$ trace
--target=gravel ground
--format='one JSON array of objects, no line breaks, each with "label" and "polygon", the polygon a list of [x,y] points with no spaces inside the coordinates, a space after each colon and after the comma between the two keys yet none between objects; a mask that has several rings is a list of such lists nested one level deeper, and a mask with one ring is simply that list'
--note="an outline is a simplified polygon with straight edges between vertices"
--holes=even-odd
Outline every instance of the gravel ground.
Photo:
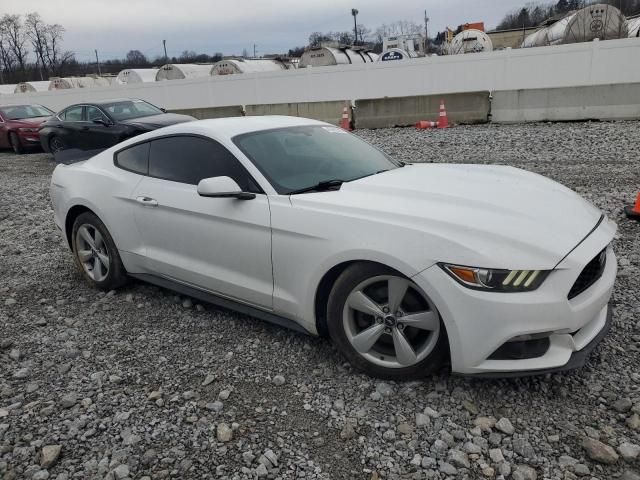
[{"label": "gravel ground", "polygon": [[640,224],[624,219],[620,207],[636,198],[640,176],[638,148],[640,122],[458,127],[444,132],[399,129],[357,132],[397,157],[409,161],[439,161],[509,164],[544,174],[578,191],[620,223],[615,245],[621,267],[614,297],[615,325],[583,370],[544,377],[491,381],[442,376],[409,383],[383,383],[350,370],[327,341],[298,334],[137,282],[109,295],[87,288],[74,268],[70,254],[54,226],[48,196],[49,179],[54,166],[46,154],[18,156],[0,152],[0,479],[174,478],[471,479],[639,479],[640,427],[640,306]]}]

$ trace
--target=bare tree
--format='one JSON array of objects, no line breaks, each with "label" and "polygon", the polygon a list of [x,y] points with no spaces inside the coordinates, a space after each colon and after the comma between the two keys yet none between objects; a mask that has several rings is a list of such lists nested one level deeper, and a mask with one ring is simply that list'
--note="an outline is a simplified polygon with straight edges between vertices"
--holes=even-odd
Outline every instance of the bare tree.
[{"label": "bare tree", "polygon": [[357,31],[359,40],[362,44],[367,43],[371,40],[372,30],[364,25],[362,24],[358,24],[357,27]]},{"label": "bare tree", "polygon": [[29,52],[27,48],[27,38],[24,32],[21,17],[20,15],[12,15],[6,14],[0,21],[1,26],[3,33],[3,37],[6,41],[8,49],[23,74],[26,72],[27,57]]},{"label": "bare tree", "polygon": [[141,51],[137,50],[130,50],[126,55],[125,62],[130,65],[137,66],[147,65],[148,61],[145,55]]},{"label": "bare tree", "polygon": [[65,30],[60,24],[47,25],[46,32],[48,44],[46,59],[50,71],[54,72],[60,75],[66,65],[74,61],[75,57],[74,53],[70,51],[66,51],[62,50],[62,46],[63,34]]},{"label": "bare tree", "polygon": [[196,58],[198,55],[195,51],[191,50],[184,50],[181,54],[179,58],[180,62],[183,63],[194,63]]},{"label": "bare tree", "polygon": [[49,52],[48,27],[41,18],[39,14],[34,12],[27,15],[24,22],[25,33],[29,39],[33,48],[33,51],[36,57],[36,64],[40,71],[41,80],[49,76],[49,73],[47,63],[45,59]]},{"label": "bare tree", "polygon": [[9,73],[13,73],[15,70],[16,61],[11,49],[9,47],[9,42],[7,38],[6,25],[6,20],[4,17],[0,19],[0,67],[2,71],[3,82],[4,80],[4,74]]}]

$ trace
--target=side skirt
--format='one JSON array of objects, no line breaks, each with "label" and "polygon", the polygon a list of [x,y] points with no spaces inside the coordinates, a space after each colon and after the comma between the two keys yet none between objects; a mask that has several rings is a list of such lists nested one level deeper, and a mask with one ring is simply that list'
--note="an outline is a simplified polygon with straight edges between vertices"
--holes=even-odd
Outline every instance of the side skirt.
[{"label": "side skirt", "polygon": [[291,330],[309,335],[311,335],[306,329],[296,322],[272,313],[216,295],[206,291],[186,285],[161,277],[149,274],[129,274],[129,276],[138,280],[177,292],[190,297],[244,314],[248,315]]}]

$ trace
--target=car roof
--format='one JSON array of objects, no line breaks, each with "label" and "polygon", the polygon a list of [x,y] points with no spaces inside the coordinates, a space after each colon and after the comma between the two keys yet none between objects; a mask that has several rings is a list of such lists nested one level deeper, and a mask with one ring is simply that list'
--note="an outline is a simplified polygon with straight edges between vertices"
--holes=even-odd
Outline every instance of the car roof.
[{"label": "car roof", "polygon": [[0,104],[0,109],[7,108],[17,107],[24,106],[43,106],[43,105],[35,103],[18,103],[16,104]]},{"label": "car roof", "polygon": [[316,120],[298,117],[286,116],[247,116],[245,117],[232,117],[201,120],[173,125],[156,131],[158,136],[170,134],[188,133],[195,134],[200,134],[213,137],[224,137],[231,138],[241,134],[274,129],[301,126],[309,126],[314,125],[329,126],[330,124]]},{"label": "car roof", "polygon": [[144,101],[137,98],[114,98],[116,99],[96,100],[83,102],[79,102],[65,107],[65,109],[71,107],[82,105],[93,105],[98,106],[121,102],[138,101]]}]

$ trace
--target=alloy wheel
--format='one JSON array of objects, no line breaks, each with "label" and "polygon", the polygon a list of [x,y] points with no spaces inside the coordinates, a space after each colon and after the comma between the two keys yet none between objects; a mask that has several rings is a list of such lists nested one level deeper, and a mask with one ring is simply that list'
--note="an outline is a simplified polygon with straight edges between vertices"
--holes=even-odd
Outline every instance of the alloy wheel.
[{"label": "alloy wheel", "polygon": [[102,235],[96,227],[90,224],[84,224],[77,230],[76,239],[77,256],[86,274],[95,282],[102,282],[107,278],[111,262],[109,251]]},{"label": "alloy wheel", "polygon": [[65,145],[61,139],[57,137],[53,137],[50,141],[50,149],[53,154],[57,153],[65,149]]},{"label": "alloy wheel", "polygon": [[348,340],[356,351],[363,357],[372,363],[388,368],[404,368],[417,364],[426,358],[434,349],[440,336],[440,317],[432,301],[410,280],[398,276],[387,275],[370,278],[362,282],[353,289],[347,298],[343,312],[343,326]]}]

